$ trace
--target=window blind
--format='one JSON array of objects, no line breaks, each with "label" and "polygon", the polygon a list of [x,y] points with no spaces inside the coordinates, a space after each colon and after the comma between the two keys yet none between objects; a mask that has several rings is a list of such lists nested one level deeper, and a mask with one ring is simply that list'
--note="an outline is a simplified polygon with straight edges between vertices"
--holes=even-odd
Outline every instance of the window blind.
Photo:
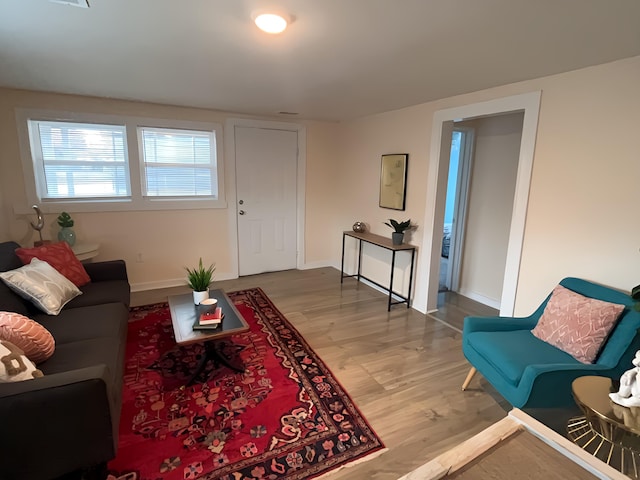
[{"label": "window blind", "polygon": [[142,140],[145,187],[144,195],[151,197],[217,197],[217,170],[215,154],[215,136],[213,132],[141,127],[140,134]]},{"label": "window blind", "polygon": [[39,194],[42,199],[65,199],[126,197],[130,195],[130,188],[128,168],[125,127],[118,125],[104,125],[81,123],[42,121],[30,121],[32,135],[34,159]]}]

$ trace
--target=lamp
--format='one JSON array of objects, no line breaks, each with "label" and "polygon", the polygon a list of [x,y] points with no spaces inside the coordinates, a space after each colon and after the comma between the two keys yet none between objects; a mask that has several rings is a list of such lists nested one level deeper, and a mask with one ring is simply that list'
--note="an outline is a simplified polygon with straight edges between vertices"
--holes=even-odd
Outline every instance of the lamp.
[{"label": "lamp", "polygon": [[282,15],[271,13],[263,13],[255,16],[254,21],[257,26],[262,30],[267,33],[276,34],[280,33],[285,30],[289,22],[289,20]]}]

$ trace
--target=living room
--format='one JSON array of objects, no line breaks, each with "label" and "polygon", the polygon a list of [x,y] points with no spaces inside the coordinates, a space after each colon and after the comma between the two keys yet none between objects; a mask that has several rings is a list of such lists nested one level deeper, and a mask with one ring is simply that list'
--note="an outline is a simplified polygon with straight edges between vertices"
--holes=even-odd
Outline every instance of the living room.
[{"label": "living room", "polygon": [[[509,76],[506,81],[425,101],[389,103],[389,107],[358,115],[346,113],[330,119],[301,112],[299,120],[270,115],[260,107],[249,113],[221,103],[219,107],[178,106],[174,101],[142,101],[133,96],[115,98],[111,94],[69,92],[61,86],[47,88],[56,67],[41,73],[35,66],[26,67],[34,83],[14,83],[11,76],[0,77],[0,216],[0,240],[31,246],[38,237],[29,225],[34,218],[23,172],[21,141],[16,116],[17,110],[39,110],[215,123],[223,125],[226,201],[224,208],[169,210],[111,211],[71,211],[78,239],[101,244],[97,260],[125,259],[133,293],[184,285],[184,265],[192,265],[200,257],[216,264],[216,281],[232,280],[238,276],[236,232],[231,227],[236,211],[228,149],[227,128],[235,119],[296,124],[304,129],[306,141],[304,170],[303,243],[297,263],[300,270],[328,267],[339,269],[342,232],[356,221],[365,221],[373,233],[388,236],[389,230],[383,223],[390,217],[413,220],[418,226],[409,241],[425,251],[435,220],[429,201],[434,172],[433,142],[434,116],[437,112],[541,91],[531,173],[517,274],[513,283],[513,314],[528,315],[564,276],[580,277],[626,291],[638,283],[640,225],[629,212],[636,204],[640,164],[633,140],[640,129],[640,43],[634,30],[621,40],[620,53],[608,60],[591,62],[588,51],[624,29],[618,26],[639,13],[633,2],[616,2],[617,10],[606,18],[609,30],[598,31],[588,48],[579,42],[589,37],[586,33],[572,45],[576,57],[585,57],[584,66],[573,68],[558,67],[557,73],[537,76]],[[378,191],[381,154],[409,153],[406,211],[396,212],[378,208]],[[426,312],[429,263],[418,263],[416,297],[420,312]],[[50,205],[45,208],[45,238],[54,239],[57,233],[55,220],[60,211]],[[52,15],[78,14],[69,8],[44,2]],[[385,265],[376,265],[372,274],[376,280],[385,281]],[[18,57],[7,58],[8,70],[22,70]],[[538,55],[549,54],[557,45],[546,45]],[[93,6],[82,13],[102,7],[97,0]],[[1,10],[18,9],[9,2]],[[10,27],[2,22],[2,30],[9,33]],[[358,86],[346,88],[353,93]]]}]

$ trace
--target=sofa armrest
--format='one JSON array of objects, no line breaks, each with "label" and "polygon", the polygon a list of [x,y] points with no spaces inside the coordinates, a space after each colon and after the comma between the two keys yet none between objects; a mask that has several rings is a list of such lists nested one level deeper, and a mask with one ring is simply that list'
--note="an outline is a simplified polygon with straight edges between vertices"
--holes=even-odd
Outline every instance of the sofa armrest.
[{"label": "sofa armrest", "polygon": [[55,478],[69,472],[106,462],[115,456],[116,446],[112,425],[108,388],[105,379],[109,378],[108,368],[103,364],[26,381],[0,385],[0,416],[3,420],[0,438],[0,471],[4,480],[29,478],[34,480]]},{"label": "sofa armrest", "polygon": [[82,264],[93,282],[105,281],[122,280],[128,281],[128,277],[126,269],[126,264],[124,260],[115,260],[109,261]]},{"label": "sofa armrest", "polygon": [[463,327],[463,335],[478,331],[505,331],[526,330],[530,330],[534,328],[538,319],[533,317],[514,318],[512,317],[465,317]]}]

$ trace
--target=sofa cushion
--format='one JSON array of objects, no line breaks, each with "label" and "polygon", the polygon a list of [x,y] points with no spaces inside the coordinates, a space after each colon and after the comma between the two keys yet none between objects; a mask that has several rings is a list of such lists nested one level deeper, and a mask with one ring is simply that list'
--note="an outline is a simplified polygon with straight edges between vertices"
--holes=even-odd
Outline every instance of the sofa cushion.
[{"label": "sofa cushion", "polygon": [[0,277],[4,283],[21,296],[30,301],[40,309],[48,314],[57,315],[67,302],[82,292],[77,287],[47,263],[35,258],[29,264],[11,271],[0,273]]},{"label": "sofa cushion", "polygon": [[[27,316],[29,311],[28,302],[23,299],[2,282],[0,282],[0,308],[4,310],[19,313]],[[15,249],[20,246],[14,242],[4,242],[0,244],[0,272],[4,272],[22,267],[22,263],[19,258],[15,255]]]},{"label": "sofa cushion", "polygon": [[113,303],[117,302],[128,306],[130,299],[130,288],[129,283],[125,280],[112,280],[106,281],[93,282],[85,285],[80,288],[82,295],[75,298],[66,305],[65,310],[92,305],[99,305],[107,303]]},{"label": "sofa cushion", "polygon": [[23,265],[19,258],[15,254],[15,250],[21,246],[14,242],[4,242],[0,244],[0,272],[2,272],[17,269]]},{"label": "sofa cushion", "polygon": [[118,383],[115,374],[122,376],[122,371],[116,371],[120,362],[118,357],[121,353],[121,349],[120,340],[116,338],[96,338],[81,341],[62,344],[58,345],[53,356],[46,361],[39,365],[40,370],[46,375],[70,371],[100,364],[106,365],[109,370],[109,384]]},{"label": "sofa cushion", "polygon": [[6,341],[10,342],[20,348],[29,359],[35,363],[39,363],[47,359],[53,354],[55,347],[55,342],[53,336],[40,324],[23,315],[11,312],[6,312],[0,311],[0,340]]},{"label": "sofa cushion", "polygon": [[67,242],[62,241],[56,243],[48,244],[37,247],[29,248],[19,248],[15,250],[15,253],[20,259],[24,265],[29,264],[33,258],[37,258],[48,263],[54,268],[77,286],[80,287],[90,282],[90,278],[81,262],[78,259]]},{"label": "sofa cushion", "polygon": [[59,316],[39,315],[33,318],[52,334],[58,347],[62,344],[76,342],[94,338],[115,338],[122,342],[126,339],[128,316],[128,311],[122,303],[111,303],[107,304],[71,309],[65,309]]},{"label": "sofa cushion", "polygon": [[583,296],[558,284],[554,289],[541,317],[532,333],[538,338],[568,353],[581,362],[590,364],[594,362],[601,348],[617,321],[625,306]]},{"label": "sofa cushion", "polygon": [[561,364],[580,364],[577,360],[567,353],[537,338],[528,330],[502,332],[498,331],[486,332],[473,332],[466,335],[468,344],[511,384],[517,386],[526,367],[530,365]]}]

